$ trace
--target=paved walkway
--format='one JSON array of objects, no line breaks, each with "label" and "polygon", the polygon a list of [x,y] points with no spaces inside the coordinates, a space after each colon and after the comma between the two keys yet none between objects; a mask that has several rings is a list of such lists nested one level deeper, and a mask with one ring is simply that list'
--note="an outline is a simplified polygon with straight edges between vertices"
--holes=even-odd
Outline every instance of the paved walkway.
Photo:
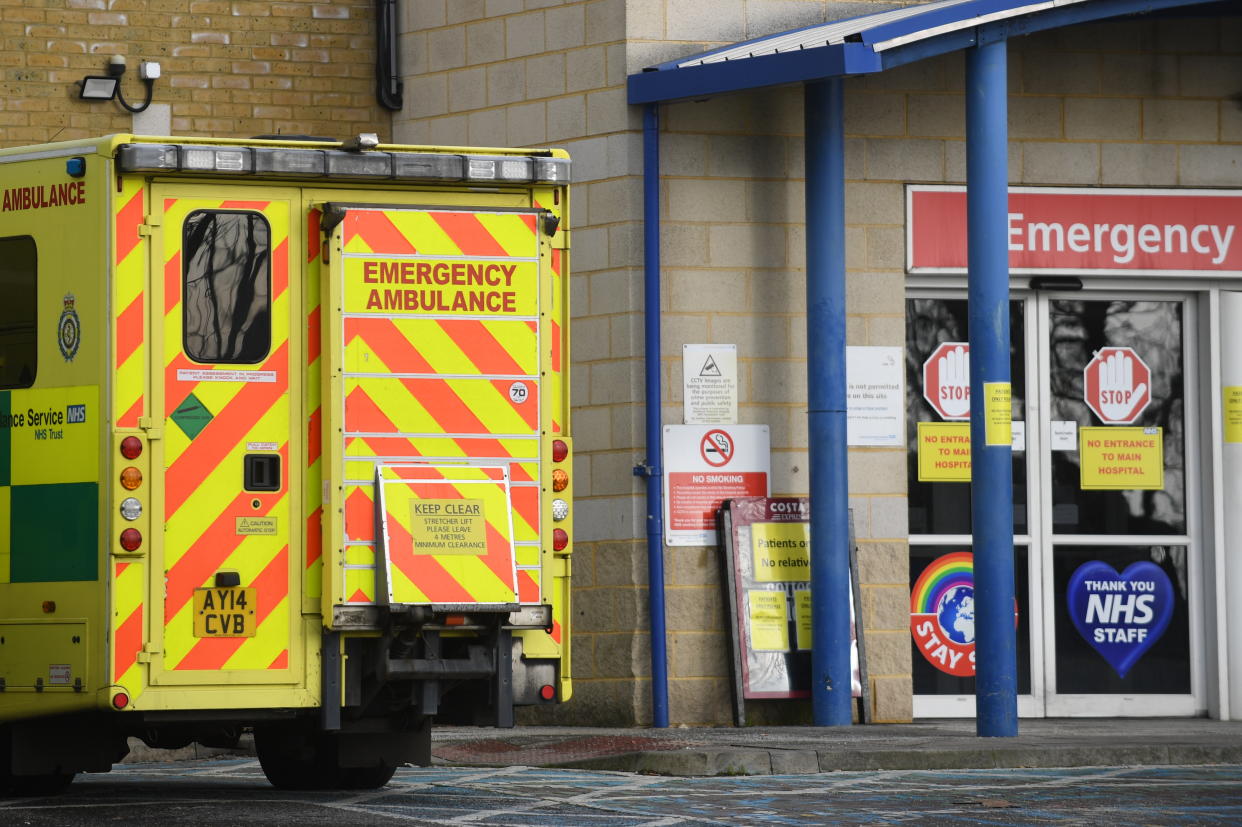
[{"label": "paved walkway", "polygon": [[1242,764],[1242,723],[1198,719],[1031,719],[1020,722],[1020,734],[1013,738],[978,738],[973,720],[825,728],[803,727],[628,729],[521,727],[513,729],[441,728],[434,731],[433,754],[436,764],[475,766],[531,766],[613,770],[683,776],[799,774],[836,771],[1230,764]]},{"label": "paved walkway", "polygon": [[[512,729],[441,727],[433,730],[433,763],[438,766],[497,767],[522,766],[610,770],[680,776],[779,775],[847,771],[1242,764],[1242,721],[1226,722],[1203,719],[1024,719],[1015,738],[977,738],[973,720],[931,721],[908,724],[819,728],[811,727],[620,729],[573,727],[519,727]],[[253,753],[253,741],[247,734],[237,750],[206,749],[195,745],[178,751],[151,750],[134,738],[126,763],[191,759]]]}]

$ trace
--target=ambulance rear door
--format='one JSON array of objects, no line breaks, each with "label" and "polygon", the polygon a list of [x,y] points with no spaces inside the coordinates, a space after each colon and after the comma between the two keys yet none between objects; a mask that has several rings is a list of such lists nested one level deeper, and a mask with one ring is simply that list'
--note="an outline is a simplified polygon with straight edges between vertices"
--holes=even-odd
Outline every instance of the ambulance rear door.
[{"label": "ambulance rear door", "polygon": [[324,566],[325,621],[331,625],[335,607],[399,604],[428,605],[447,610],[509,610],[540,601],[540,461],[543,394],[540,365],[541,299],[538,211],[527,209],[408,208],[327,204],[322,210],[329,260],[323,295],[325,373],[324,452],[328,460],[325,542],[340,564]]},{"label": "ambulance rear door", "polygon": [[[300,338],[290,336],[292,314],[300,307],[299,279],[290,275],[290,250],[304,250],[300,227],[289,222],[300,196],[296,189],[170,184],[153,187],[151,199],[155,242],[152,246],[153,413],[162,437],[153,443],[152,472],[163,476],[154,505],[153,526],[163,520],[162,543],[155,537],[152,594],[164,596],[152,619],[152,684],[186,685],[297,683],[303,671],[303,651],[296,638],[301,620],[301,554],[302,531],[289,506],[301,501],[300,475],[289,471],[302,467],[300,442],[291,432],[300,399]],[[233,692],[223,705],[251,705],[260,699]],[[185,703],[201,706],[209,701],[182,693]]]}]

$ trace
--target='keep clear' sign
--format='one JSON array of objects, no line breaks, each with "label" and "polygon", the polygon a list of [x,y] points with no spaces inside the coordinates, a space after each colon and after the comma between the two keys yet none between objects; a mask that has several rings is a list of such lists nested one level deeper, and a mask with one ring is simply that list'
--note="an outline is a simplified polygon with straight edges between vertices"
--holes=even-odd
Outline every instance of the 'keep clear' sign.
[{"label": "'keep clear' sign", "polygon": [[1172,617],[1174,605],[1174,590],[1167,574],[1157,565],[1148,561],[1135,562],[1119,574],[1110,564],[1093,560],[1080,566],[1069,579],[1067,599],[1072,620],[1079,633],[1110,665],[1122,679],[1138,661],[1163,635]]}]

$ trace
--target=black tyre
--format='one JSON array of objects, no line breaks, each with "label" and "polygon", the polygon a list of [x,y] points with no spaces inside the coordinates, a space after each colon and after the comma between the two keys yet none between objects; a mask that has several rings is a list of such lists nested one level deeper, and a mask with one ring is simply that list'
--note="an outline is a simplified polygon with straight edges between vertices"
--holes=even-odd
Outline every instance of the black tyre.
[{"label": "black tyre", "polygon": [[341,769],[340,787],[344,789],[358,790],[369,789],[378,789],[388,783],[394,775],[397,768],[386,764],[382,764],[372,767],[357,767],[345,768]]},{"label": "black tyre", "polygon": [[335,765],[335,751],[329,751],[324,738],[304,729],[288,727],[256,727],[254,734],[256,751],[261,767],[270,783],[278,789],[291,790],[305,790],[331,788],[337,787],[339,770]]},{"label": "black tyre", "polygon": [[10,776],[7,780],[7,794],[12,796],[21,797],[51,796],[63,792],[73,781],[75,774],[55,773],[46,775],[24,776]]}]

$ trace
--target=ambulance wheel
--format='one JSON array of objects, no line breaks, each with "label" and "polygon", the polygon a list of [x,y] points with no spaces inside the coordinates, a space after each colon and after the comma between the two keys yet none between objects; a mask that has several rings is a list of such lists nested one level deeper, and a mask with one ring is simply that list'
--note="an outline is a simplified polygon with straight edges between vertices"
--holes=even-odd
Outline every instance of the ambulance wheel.
[{"label": "ambulance wheel", "polygon": [[383,764],[372,767],[359,767],[341,768],[340,773],[340,788],[357,790],[368,789],[378,789],[388,783],[395,773],[397,767]]},{"label": "ambulance wheel", "polygon": [[57,795],[66,789],[72,782],[75,777],[74,773],[54,773],[45,775],[25,776],[10,776],[8,786],[8,793],[14,796],[23,797],[46,796]]},{"label": "ambulance wheel", "polygon": [[272,726],[268,727],[256,727],[254,733],[256,753],[265,776],[274,787],[285,790],[305,790],[331,788],[338,786],[336,777],[340,771],[333,761],[328,760],[330,753],[324,747],[324,739],[316,733],[307,730],[288,727]]}]

